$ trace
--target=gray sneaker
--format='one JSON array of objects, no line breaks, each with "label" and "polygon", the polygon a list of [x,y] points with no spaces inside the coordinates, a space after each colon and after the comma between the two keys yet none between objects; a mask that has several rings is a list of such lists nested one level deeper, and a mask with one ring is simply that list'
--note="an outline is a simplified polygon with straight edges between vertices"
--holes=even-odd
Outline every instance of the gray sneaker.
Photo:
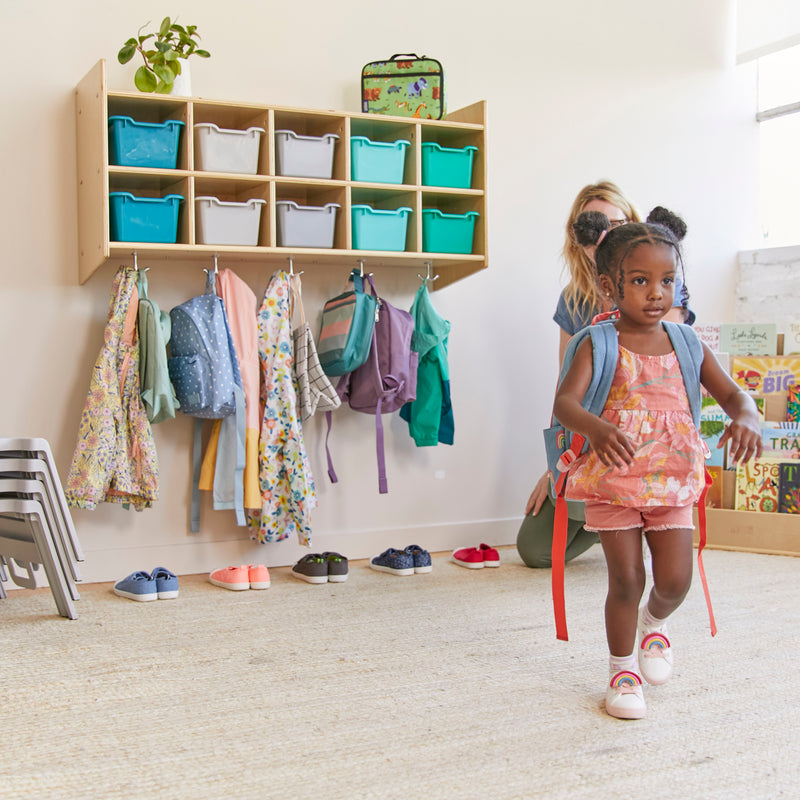
[{"label": "gray sneaker", "polygon": [[369,563],[371,568],[376,570],[390,573],[401,576],[414,575],[414,560],[411,554],[403,550],[398,550],[393,548],[389,548],[382,553],[372,558]]},{"label": "gray sneaker", "polygon": [[307,582],[317,584],[328,582],[328,563],[321,553],[311,553],[301,558],[292,568],[292,573],[298,578]]},{"label": "gray sneaker", "polygon": [[343,582],[347,580],[348,574],[348,559],[342,555],[336,552],[326,551],[321,554],[322,558],[326,560],[327,567],[328,582]]}]

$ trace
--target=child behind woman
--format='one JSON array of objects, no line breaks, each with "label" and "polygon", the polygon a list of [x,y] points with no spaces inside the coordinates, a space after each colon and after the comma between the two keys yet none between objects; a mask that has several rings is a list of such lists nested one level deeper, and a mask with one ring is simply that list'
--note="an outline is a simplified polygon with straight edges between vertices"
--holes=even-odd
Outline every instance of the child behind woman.
[{"label": "child behind woman", "polygon": [[[692,573],[692,509],[704,486],[704,455],[708,452],[693,422],[680,368],[662,319],[672,306],[676,274],[682,265],[679,242],[687,230],[682,220],[664,209],[656,209],[645,223],[632,223],[611,228],[607,216],[597,212],[584,212],[574,225],[581,244],[595,245],[599,284],[603,293],[618,309],[619,356],[608,401],[600,418],[580,406],[592,374],[592,347],[588,337],[580,346],[555,398],[554,414],[565,427],[586,437],[591,449],[576,461],[569,474],[566,497],[586,503],[586,529],[599,533],[608,568],[608,591],[605,608],[606,633],[610,654],[610,674],[605,707],[611,716],[626,719],[641,719],[646,713],[642,679],[651,684],[663,684],[672,674],[673,652],[665,622],[689,592]],[[699,380],[732,420],[719,444],[728,443],[731,461],[738,462],[760,455],[761,438],[755,403],[724,371],[705,344]],[[646,603],[639,608],[645,585],[641,535],[645,535],[652,558],[653,586]]]}]

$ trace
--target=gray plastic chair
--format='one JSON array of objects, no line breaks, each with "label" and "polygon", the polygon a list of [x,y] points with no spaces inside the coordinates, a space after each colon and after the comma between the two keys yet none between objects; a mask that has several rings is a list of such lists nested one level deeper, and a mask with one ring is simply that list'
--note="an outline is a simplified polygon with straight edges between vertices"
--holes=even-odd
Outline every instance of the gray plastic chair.
[{"label": "gray plastic chair", "polygon": [[[62,569],[52,532],[48,525],[45,511],[41,504],[35,500],[11,498],[0,498],[0,553],[6,558],[6,567],[10,563],[7,559],[11,558],[19,564],[42,564],[59,613],[63,616],[75,620],[77,616],[70,592],[67,574]],[[16,579],[16,575],[12,573],[11,578]],[[28,574],[32,576],[32,569]]]}]

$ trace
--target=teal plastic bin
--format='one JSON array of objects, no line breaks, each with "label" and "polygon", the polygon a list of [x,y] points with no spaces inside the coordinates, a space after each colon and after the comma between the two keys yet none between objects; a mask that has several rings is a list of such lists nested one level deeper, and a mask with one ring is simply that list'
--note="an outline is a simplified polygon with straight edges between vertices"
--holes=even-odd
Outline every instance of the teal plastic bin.
[{"label": "teal plastic bin", "polygon": [[172,169],[176,168],[180,136],[184,123],[177,120],[169,120],[163,123],[137,122],[129,116],[114,115],[108,117],[109,145],[109,161],[110,165]]},{"label": "teal plastic bin", "polygon": [[177,229],[179,206],[184,199],[180,194],[169,194],[163,198],[137,197],[126,191],[109,192],[110,216],[110,239],[114,241],[164,243],[175,243],[177,239]]},{"label": "teal plastic bin", "polygon": [[413,209],[406,207],[401,207],[395,210],[374,209],[368,205],[352,205],[351,210],[353,249],[364,250],[404,251],[406,247],[406,238],[408,219]]},{"label": "teal plastic bin", "polygon": [[422,209],[423,251],[428,252],[435,252],[461,254],[471,254],[473,250],[473,244],[475,221],[479,214],[474,211],[458,214],[445,213],[437,209]]},{"label": "teal plastic bin", "polygon": [[371,140],[363,136],[351,136],[351,164],[352,180],[357,181],[403,184],[406,151],[410,144],[409,140],[399,139],[390,143]]},{"label": "teal plastic bin", "polygon": [[458,188],[471,188],[473,160],[477,147],[471,145],[461,148],[443,147],[437,143],[431,142],[426,142],[421,144],[422,158],[422,185]]}]

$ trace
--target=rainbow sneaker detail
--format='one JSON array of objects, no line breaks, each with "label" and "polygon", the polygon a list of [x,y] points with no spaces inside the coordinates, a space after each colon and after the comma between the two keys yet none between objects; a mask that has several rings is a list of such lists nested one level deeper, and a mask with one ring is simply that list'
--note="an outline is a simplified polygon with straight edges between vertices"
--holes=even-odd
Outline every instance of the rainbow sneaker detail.
[{"label": "rainbow sneaker detail", "polygon": [[673,666],[673,655],[669,639],[666,634],[666,630],[664,626],[660,629],[650,632],[642,631],[638,654],[638,661],[641,674],[650,685],[659,685],[665,683],[672,676]]},{"label": "rainbow sneaker detail", "polygon": [[608,714],[619,719],[642,719],[646,713],[646,705],[643,694],[643,686],[641,677],[635,672],[628,670],[622,670],[613,675],[607,690],[605,705]]}]

